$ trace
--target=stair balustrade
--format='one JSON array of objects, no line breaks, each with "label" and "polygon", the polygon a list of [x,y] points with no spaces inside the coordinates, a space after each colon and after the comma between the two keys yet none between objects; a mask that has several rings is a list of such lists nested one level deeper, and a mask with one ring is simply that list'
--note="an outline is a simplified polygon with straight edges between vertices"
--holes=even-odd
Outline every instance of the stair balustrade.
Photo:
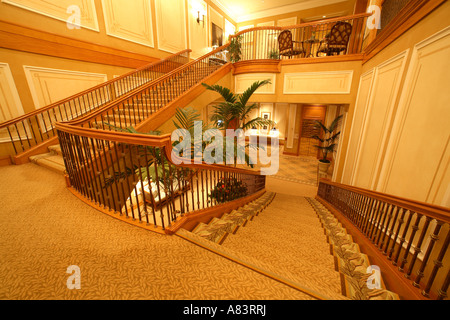
[{"label": "stair balustrade", "polygon": [[450,209],[364,189],[323,180],[319,182],[318,198],[323,200],[334,208],[353,224],[365,238],[369,240],[379,253],[382,258],[391,263],[404,278],[410,286],[416,288],[424,297],[441,300],[446,298],[449,284],[449,270],[450,258],[447,251],[450,239],[449,225],[450,221]]},{"label": "stair balustrade", "polygon": [[0,132],[6,137],[8,137],[16,155],[26,151],[56,136],[55,123],[59,121],[69,121],[77,118],[99,109],[107,105],[116,99],[163,75],[168,73],[189,62],[189,53],[191,50],[187,49],[172,55],[159,61],[147,65],[67,98],[0,124]]},{"label": "stair balustrade", "polygon": [[[155,136],[98,130],[57,123],[58,135],[71,187],[84,197],[101,209],[165,230],[169,226],[180,216],[190,212],[206,209],[221,204],[217,197],[212,196],[213,190],[230,181],[238,182],[246,187],[231,199],[233,200],[257,193],[265,188],[265,177],[258,172],[220,165],[195,164],[189,165],[185,164],[175,165],[171,158],[172,146],[171,135]],[[229,192],[236,191],[230,188]]]},{"label": "stair balustrade", "polygon": [[84,127],[108,130],[124,129],[131,126],[135,127],[152,116],[161,109],[191,89],[195,86],[200,84],[203,80],[228,63],[226,60],[219,60],[214,57],[218,54],[222,52],[228,47],[228,43],[195,60],[190,62],[175,70],[153,81],[141,86],[138,90],[124,96],[116,101],[107,108],[100,109],[84,117],[81,117],[70,123],[73,125],[79,125]]}]

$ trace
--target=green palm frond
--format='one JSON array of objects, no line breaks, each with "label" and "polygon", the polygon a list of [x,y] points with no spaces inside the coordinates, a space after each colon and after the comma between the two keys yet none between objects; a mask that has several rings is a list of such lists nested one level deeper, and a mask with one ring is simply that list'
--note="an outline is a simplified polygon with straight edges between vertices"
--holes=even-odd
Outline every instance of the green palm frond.
[{"label": "green palm frond", "polygon": [[260,81],[257,81],[253,83],[250,87],[246,89],[242,95],[240,95],[238,99],[241,105],[244,106],[245,106],[250,98],[255,92],[257,90],[261,87],[263,86],[271,83],[270,80],[264,80]]},{"label": "green palm frond", "polygon": [[330,133],[334,131],[336,128],[339,122],[343,116],[344,115],[341,115],[335,118],[335,119],[329,127],[329,129],[328,127]]},{"label": "green palm frond", "polygon": [[218,93],[228,102],[235,103],[236,101],[236,97],[231,91],[229,88],[223,87],[219,85],[215,85],[211,86],[205,83],[202,83],[203,87],[204,86],[209,90],[214,91]]},{"label": "green palm frond", "polygon": [[257,118],[252,119],[242,125],[242,129],[245,130],[250,129],[254,126],[257,127],[266,126],[270,126],[275,125],[275,122],[271,120],[262,118],[261,117],[257,117]]}]

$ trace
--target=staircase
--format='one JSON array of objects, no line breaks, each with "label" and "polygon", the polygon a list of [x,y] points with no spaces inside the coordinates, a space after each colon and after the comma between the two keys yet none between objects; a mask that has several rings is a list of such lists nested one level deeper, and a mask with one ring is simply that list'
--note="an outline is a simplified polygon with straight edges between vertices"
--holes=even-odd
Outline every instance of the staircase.
[{"label": "staircase", "polygon": [[296,288],[317,299],[352,300],[399,300],[398,295],[387,290],[381,280],[381,289],[369,289],[367,282],[370,276],[367,272],[370,262],[367,256],[360,252],[359,248],[330,212],[314,199],[267,192],[257,200],[237,210],[224,214],[219,218],[214,218],[208,223],[200,223],[190,231],[182,229],[177,232],[178,236],[217,253]]},{"label": "staircase", "polygon": [[[115,127],[124,129],[133,126],[133,127],[147,119],[153,114],[180,96],[175,92],[186,92],[222,66],[217,64],[206,64],[199,69],[188,69],[181,72],[174,78],[168,80],[164,80],[164,75],[160,76],[162,80],[158,85],[151,87],[140,94],[136,94],[134,98],[128,100],[123,103],[118,104],[118,107],[111,108],[110,112],[94,120],[93,127],[102,128],[104,123],[108,124]],[[34,163],[59,173],[64,174],[65,168],[60,146],[50,146],[47,153],[31,156],[29,159]]]},{"label": "staircase", "polygon": [[61,174],[64,175],[66,169],[65,166],[64,161],[61,150],[60,145],[54,145],[48,147],[48,153],[41,154],[30,157],[31,162]]}]

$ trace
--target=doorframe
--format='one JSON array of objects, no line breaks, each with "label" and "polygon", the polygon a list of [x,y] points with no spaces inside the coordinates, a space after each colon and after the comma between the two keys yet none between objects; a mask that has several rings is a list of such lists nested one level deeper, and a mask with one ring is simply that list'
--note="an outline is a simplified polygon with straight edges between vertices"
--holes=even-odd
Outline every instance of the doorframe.
[{"label": "doorframe", "polygon": [[[299,132],[299,136],[297,150],[297,156],[301,155],[300,154],[300,147],[302,138],[303,126],[303,122],[305,119],[316,120],[322,121],[323,124],[325,124],[327,109],[327,105],[319,104],[321,105],[311,104],[305,104],[303,105],[302,106],[302,113]],[[320,116],[313,116],[311,115],[307,117],[306,115],[307,111],[311,109],[312,108],[320,108],[322,112],[321,112]],[[320,160],[320,151],[318,148],[316,158]]]}]

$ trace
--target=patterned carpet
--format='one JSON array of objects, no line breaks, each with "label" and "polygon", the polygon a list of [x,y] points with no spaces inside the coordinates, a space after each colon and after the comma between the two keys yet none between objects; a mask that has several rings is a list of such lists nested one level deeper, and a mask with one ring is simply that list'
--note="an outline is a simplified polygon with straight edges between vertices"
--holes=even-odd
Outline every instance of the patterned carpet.
[{"label": "patterned carpet", "polygon": [[280,163],[279,170],[277,174],[272,176],[274,178],[288,181],[316,186],[317,184],[317,159],[312,157],[298,156],[292,156],[280,154]]},{"label": "patterned carpet", "polygon": [[296,197],[288,195],[277,194],[269,206],[244,227],[239,228],[237,232],[228,236],[222,245],[223,247],[237,251],[261,261],[265,261],[281,274],[288,273],[294,275],[299,283],[308,283],[310,287],[315,289],[325,295],[333,297],[341,293],[340,275],[335,271],[333,258],[329,253],[329,246],[321,224],[316,214],[304,197]]},{"label": "patterned carpet", "polygon": [[[66,189],[64,179],[58,174],[33,164],[17,166],[0,167],[0,189],[2,196],[2,203],[0,231],[0,299],[147,299],[154,300],[177,299],[197,300],[220,299],[253,300],[307,300],[312,298],[302,292],[178,237],[160,235],[122,222],[100,213],[76,198]],[[67,283],[70,276],[66,269],[73,264],[80,268],[80,289],[68,290]]]}]

